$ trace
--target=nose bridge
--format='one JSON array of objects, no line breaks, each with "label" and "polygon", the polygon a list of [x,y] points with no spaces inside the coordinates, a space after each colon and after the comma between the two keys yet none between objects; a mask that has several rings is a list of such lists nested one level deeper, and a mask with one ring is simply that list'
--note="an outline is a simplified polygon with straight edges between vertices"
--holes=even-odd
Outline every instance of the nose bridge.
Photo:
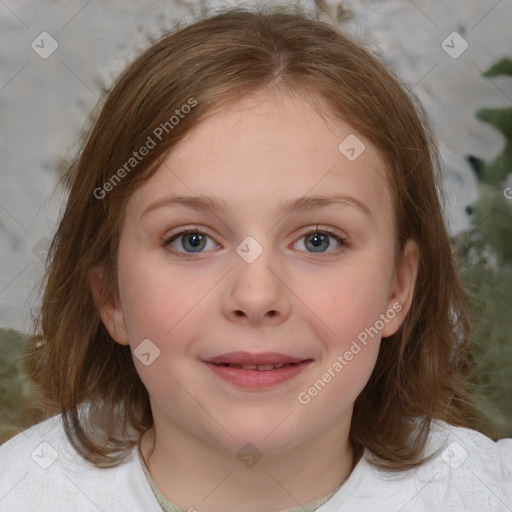
[{"label": "nose bridge", "polygon": [[267,293],[271,291],[276,286],[272,281],[276,279],[275,274],[270,270],[276,262],[276,258],[274,254],[270,236],[264,238],[262,235],[258,237],[262,243],[258,242],[255,237],[251,236],[246,237],[236,248],[236,252],[239,258],[236,267],[235,274],[237,283],[254,290],[260,288]]},{"label": "nose bridge", "polygon": [[231,285],[225,305],[227,314],[235,318],[246,317],[252,323],[257,323],[269,317],[282,319],[288,315],[290,303],[286,288],[279,277],[279,269],[278,255],[274,253],[270,235],[266,237],[260,236],[261,243],[254,237],[248,236],[236,247],[236,251],[238,260],[231,276]]}]

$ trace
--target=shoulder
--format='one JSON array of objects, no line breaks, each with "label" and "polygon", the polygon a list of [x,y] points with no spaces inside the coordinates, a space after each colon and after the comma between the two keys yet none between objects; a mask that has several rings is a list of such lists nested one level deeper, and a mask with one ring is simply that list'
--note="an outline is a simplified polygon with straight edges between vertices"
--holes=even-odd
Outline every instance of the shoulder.
[{"label": "shoulder", "polygon": [[450,510],[454,512],[471,512],[475,511],[498,512],[512,511],[512,439],[504,439],[496,442],[476,431],[464,428],[452,426],[440,421],[432,423],[426,451],[432,458],[414,470],[399,472],[381,471],[370,464],[367,452],[347,481],[330,501],[319,512],[345,512],[358,506],[377,512],[388,512],[399,510],[403,512],[419,512],[435,510]]},{"label": "shoulder", "polygon": [[480,468],[490,471],[497,476],[501,474],[512,478],[512,437],[495,441],[477,431],[465,428],[452,426],[440,421],[433,423],[429,441],[429,449],[433,451],[442,449],[441,458],[453,469],[461,467],[467,462],[467,467],[476,470]]},{"label": "shoulder", "polygon": [[60,415],[57,415],[27,429],[0,446],[0,510],[7,512],[13,511],[36,512],[73,510],[79,512],[103,510],[159,510],[158,505],[146,480],[134,449],[123,464],[113,468],[98,468],[81,457],[74,449],[66,437]]},{"label": "shoulder", "polygon": [[6,475],[10,472],[16,471],[20,467],[27,469],[29,460],[31,460],[40,467],[50,467],[54,461],[58,458],[58,453],[59,447],[62,452],[63,444],[67,444],[62,425],[60,420],[60,416],[54,416],[20,433],[5,443],[0,446],[0,468],[2,469],[0,483],[4,480]]}]

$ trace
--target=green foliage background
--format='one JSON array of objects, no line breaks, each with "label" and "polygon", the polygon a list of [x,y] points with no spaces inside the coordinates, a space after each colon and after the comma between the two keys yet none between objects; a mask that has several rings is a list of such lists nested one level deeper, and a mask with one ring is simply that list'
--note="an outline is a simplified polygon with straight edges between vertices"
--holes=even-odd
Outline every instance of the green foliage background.
[{"label": "green foliage background", "polygon": [[43,417],[42,412],[36,408],[31,398],[27,379],[23,371],[22,354],[26,341],[26,335],[11,329],[0,329],[0,444],[19,432],[37,422]]},{"label": "green foliage background", "polygon": [[[505,137],[505,145],[501,153],[491,162],[487,164],[477,159],[472,160],[478,180],[480,198],[472,211],[472,229],[452,240],[458,258],[461,278],[469,295],[473,322],[472,350],[475,360],[474,391],[475,400],[488,422],[501,435],[512,437],[512,200],[504,195],[506,177],[512,173],[512,107],[496,109],[482,109],[476,112],[477,118],[491,125]],[[505,57],[483,74],[489,78],[501,75],[512,76],[512,60]]]}]

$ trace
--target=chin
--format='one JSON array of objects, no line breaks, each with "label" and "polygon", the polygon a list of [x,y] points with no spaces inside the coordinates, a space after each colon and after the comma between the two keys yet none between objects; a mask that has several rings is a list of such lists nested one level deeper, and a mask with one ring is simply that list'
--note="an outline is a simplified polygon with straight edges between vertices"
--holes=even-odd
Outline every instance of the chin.
[{"label": "chin", "polygon": [[[227,428],[231,436],[225,432],[221,440],[216,439],[216,442],[220,442],[225,448],[238,454],[239,451],[250,450],[255,446],[254,450],[264,453],[279,453],[292,448],[300,442],[297,436],[297,432],[298,428],[289,424],[280,417],[271,422],[261,420],[258,422],[239,422],[236,424],[230,424]],[[301,428],[301,437],[304,437],[304,433]]]}]

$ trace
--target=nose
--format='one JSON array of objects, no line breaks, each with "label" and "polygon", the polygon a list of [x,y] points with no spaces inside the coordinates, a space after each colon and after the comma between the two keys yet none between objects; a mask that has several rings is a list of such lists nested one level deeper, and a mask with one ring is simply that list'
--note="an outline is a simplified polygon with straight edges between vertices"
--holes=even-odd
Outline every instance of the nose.
[{"label": "nose", "polygon": [[223,310],[226,317],[233,322],[255,326],[267,324],[279,324],[286,320],[290,314],[292,293],[290,289],[278,268],[273,265],[268,251],[264,250],[260,256],[252,263],[248,263],[240,258],[232,272],[229,273],[228,289],[224,295],[223,304]]}]

